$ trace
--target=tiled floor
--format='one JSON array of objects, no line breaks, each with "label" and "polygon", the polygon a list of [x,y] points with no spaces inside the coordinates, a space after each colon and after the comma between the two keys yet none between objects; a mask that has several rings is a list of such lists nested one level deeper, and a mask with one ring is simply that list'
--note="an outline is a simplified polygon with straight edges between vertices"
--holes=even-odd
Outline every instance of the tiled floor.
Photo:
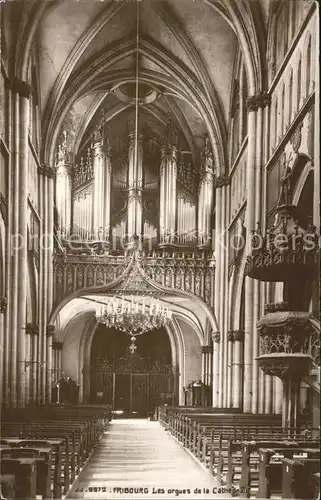
[{"label": "tiled floor", "polygon": [[168,435],[158,422],[138,420],[116,420],[112,421],[66,498],[109,499],[152,499],[156,500],[174,498],[178,499],[197,498],[201,499],[230,498],[229,494],[222,492],[218,493],[218,485],[208,472],[194,460],[172,436]]}]

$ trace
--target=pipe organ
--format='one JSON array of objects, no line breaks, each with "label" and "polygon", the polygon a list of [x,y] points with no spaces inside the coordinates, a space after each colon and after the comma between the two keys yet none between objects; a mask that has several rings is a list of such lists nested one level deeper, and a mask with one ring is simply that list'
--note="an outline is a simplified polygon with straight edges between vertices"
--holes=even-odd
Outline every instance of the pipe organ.
[{"label": "pipe organ", "polygon": [[92,209],[92,221],[93,235],[95,240],[101,240],[109,242],[110,224],[110,210],[111,188],[111,174],[112,170],[111,159],[111,147],[105,131],[104,125],[94,134],[94,143],[93,147],[94,153],[94,173],[93,186]]},{"label": "pipe organ", "polygon": [[127,236],[129,241],[135,234],[141,237],[143,227],[142,223],[143,215],[142,200],[143,178],[143,157],[142,134],[138,134],[137,138],[135,137],[135,133],[130,133],[129,138],[128,174],[128,203],[127,226]]},{"label": "pipe organ", "polygon": [[94,168],[91,149],[88,147],[86,161],[82,158],[80,159],[80,163],[76,165],[74,169],[73,182],[73,236],[86,241],[91,239],[92,227],[93,199],[93,190]]},{"label": "pipe organ", "polygon": [[178,168],[178,176],[177,181],[178,185],[177,206],[177,243],[180,245],[187,245],[191,246],[196,243],[197,225],[196,217],[197,203],[196,197],[197,187],[196,181],[195,168],[191,161],[186,161],[186,155],[181,152]]},{"label": "pipe organ", "polygon": [[159,222],[160,244],[170,244],[176,242],[176,215],[177,193],[177,162],[178,156],[177,143],[177,139],[175,135],[171,121],[169,121],[166,131],[166,135],[163,148],[161,150],[160,181],[160,213]]},{"label": "pipe organ", "polygon": [[113,250],[118,249],[122,244],[137,235],[150,250],[154,245],[211,248],[212,218],[214,198],[214,181],[215,175],[213,154],[208,138],[202,151],[200,169],[196,168],[190,151],[179,151],[177,135],[170,119],[163,140],[155,139],[157,152],[151,156],[148,148],[151,138],[140,130],[137,134],[130,132],[127,141],[122,141],[123,151],[116,151],[115,158],[111,157],[111,141],[107,136],[105,125],[102,121],[95,131],[85,159],[81,157],[73,166],[65,135],[63,144],[59,148],[56,170],[56,203],[58,226],[63,237],[68,239],[71,235],[70,228],[72,224],[73,238],[83,241],[102,242]]}]

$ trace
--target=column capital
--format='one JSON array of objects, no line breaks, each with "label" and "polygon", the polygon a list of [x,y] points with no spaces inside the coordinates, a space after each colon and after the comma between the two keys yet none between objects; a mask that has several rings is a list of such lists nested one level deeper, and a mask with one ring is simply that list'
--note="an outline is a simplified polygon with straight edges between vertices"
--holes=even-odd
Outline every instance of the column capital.
[{"label": "column capital", "polygon": [[100,142],[95,142],[93,145],[94,152],[95,156],[103,155],[107,156],[111,156],[112,146],[108,143],[109,144],[104,144]]},{"label": "column capital", "polygon": [[204,345],[206,346],[202,346],[201,351],[202,349],[202,353],[207,354],[205,353],[210,353],[210,355],[213,351],[213,346],[211,345]]},{"label": "column capital", "polygon": [[55,341],[54,341],[52,343],[52,349],[59,351],[61,351],[63,347],[63,342]]},{"label": "column capital", "polygon": [[49,166],[42,162],[40,166],[38,166],[38,173],[41,175],[46,176],[50,178],[55,178],[56,172],[56,170],[52,167]]},{"label": "column capital", "polygon": [[7,308],[7,304],[8,302],[7,297],[3,296],[0,299],[0,312],[1,314],[5,314]]},{"label": "column capital", "polygon": [[178,132],[176,127],[173,123],[172,117],[171,113],[169,113],[167,118],[167,122],[165,132],[165,134],[163,138],[163,146],[169,148],[177,148],[178,142]]},{"label": "column capital", "polygon": [[[130,146],[134,146],[135,145],[136,137],[135,131],[130,131],[128,135]],[[143,138],[143,134],[142,134],[138,132],[137,135],[137,142],[140,143],[142,142]]]},{"label": "column capital", "polygon": [[265,92],[261,92],[259,93],[249,97],[247,100],[247,106],[248,112],[255,111],[256,111],[260,108],[263,108],[270,104],[271,100],[271,96]]},{"label": "column capital", "polygon": [[15,77],[14,77],[11,82],[11,87],[12,91],[18,94],[22,97],[29,99],[31,94],[31,87],[29,83],[21,80],[19,78]]},{"label": "column capital", "polygon": [[161,158],[164,159],[168,158],[172,158],[177,161],[178,157],[178,151],[176,147],[177,146],[165,146],[161,148]]},{"label": "column capital", "polygon": [[239,341],[243,341],[244,339],[244,331],[242,330],[232,330],[230,331],[229,331],[227,335],[228,335],[228,341],[232,342]]},{"label": "column capital", "polygon": [[59,162],[56,166],[54,170],[57,176],[62,176],[66,175],[68,176],[72,174],[72,170],[73,166],[71,163]]},{"label": "column capital", "polygon": [[38,335],[39,333],[39,326],[35,324],[31,323],[27,323],[25,329],[27,335]]},{"label": "column capital", "polygon": [[214,332],[212,332],[212,339],[213,343],[219,343],[220,341],[220,332],[218,331]]},{"label": "column capital", "polygon": [[215,188],[220,188],[224,186],[226,186],[230,184],[230,177],[228,176],[218,176],[220,177],[216,177],[214,181],[215,185]]},{"label": "column capital", "polygon": [[48,324],[46,328],[46,333],[47,337],[52,337],[55,331],[55,326],[53,325]]}]

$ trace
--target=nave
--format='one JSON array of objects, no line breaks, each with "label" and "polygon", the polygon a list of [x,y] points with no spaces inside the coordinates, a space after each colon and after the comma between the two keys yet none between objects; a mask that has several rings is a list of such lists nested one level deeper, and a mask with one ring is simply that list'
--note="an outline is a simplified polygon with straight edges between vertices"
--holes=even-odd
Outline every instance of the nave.
[{"label": "nave", "polygon": [[[157,422],[144,419],[118,419],[110,423],[67,496],[67,498],[131,498],[142,498],[146,499],[155,498],[194,498],[194,492],[197,488],[203,493],[198,495],[209,499],[223,497],[212,492],[218,490],[218,485],[214,478],[185,450],[182,445]],[[204,495],[204,489],[210,492]]]},{"label": "nave", "polygon": [[81,498],[93,499],[176,498],[242,498],[303,499],[315,500],[319,498],[320,484],[320,446],[319,429],[309,428],[304,421],[296,428],[283,428],[279,415],[255,415],[220,409],[160,405],[151,419],[113,419],[114,413],[108,405],[79,405],[63,404],[40,407],[36,413],[31,409],[12,409],[4,413],[1,422],[0,455],[1,459],[0,492],[1,499],[14,500],[76,499]]},{"label": "nave", "polygon": [[[198,483],[190,469],[199,468],[203,485],[209,481],[249,498],[319,498],[320,456],[320,67],[317,55],[320,48],[320,11],[313,0],[81,0],[0,0],[0,438],[0,500],[72,498],[75,493],[96,499],[100,492],[75,492],[77,481],[93,483],[92,475],[103,474],[108,483],[132,464],[135,479],[142,473],[148,483],[156,473],[167,490],[167,475],[173,473],[178,488],[184,488],[179,478]],[[153,414],[159,422],[146,421]]]}]

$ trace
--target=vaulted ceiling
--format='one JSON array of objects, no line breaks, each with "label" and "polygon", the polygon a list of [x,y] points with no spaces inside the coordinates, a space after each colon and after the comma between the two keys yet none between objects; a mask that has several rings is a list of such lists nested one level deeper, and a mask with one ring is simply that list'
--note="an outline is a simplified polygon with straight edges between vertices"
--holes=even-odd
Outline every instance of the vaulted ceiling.
[{"label": "vaulted ceiling", "polygon": [[[40,101],[43,124],[43,155],[48,162],[52,163],[62,129],[67,129],[75,154],[89,136],[100,117],[103,108],[111,128],[128,121],[134,109],[133,86],[135,80],[137,53],[139,66],[140,96],[140,114],[156,134],[161,134],[170,111],[184,138],[185,144],[195,158],[204,142],[204,135],[209,134],[216,157],[224,162],[226,158],[227,133],[235,56],[239,46],[253,58],[253,68],[260,66],[260,37],[256,32],[258,17],[264,32],[267,25],[270,0],[259,0],[253,3],[246,0],[142,0],[138,1],[88,0],[60,0],[46,3],[37,28],[37,51],[39,63]],[[139,6],[139,40],[137,45],[137,2]],[[260,87],[260,76],[257,70],[258,76],[252,75],[252,81],[256,78]]]}]

